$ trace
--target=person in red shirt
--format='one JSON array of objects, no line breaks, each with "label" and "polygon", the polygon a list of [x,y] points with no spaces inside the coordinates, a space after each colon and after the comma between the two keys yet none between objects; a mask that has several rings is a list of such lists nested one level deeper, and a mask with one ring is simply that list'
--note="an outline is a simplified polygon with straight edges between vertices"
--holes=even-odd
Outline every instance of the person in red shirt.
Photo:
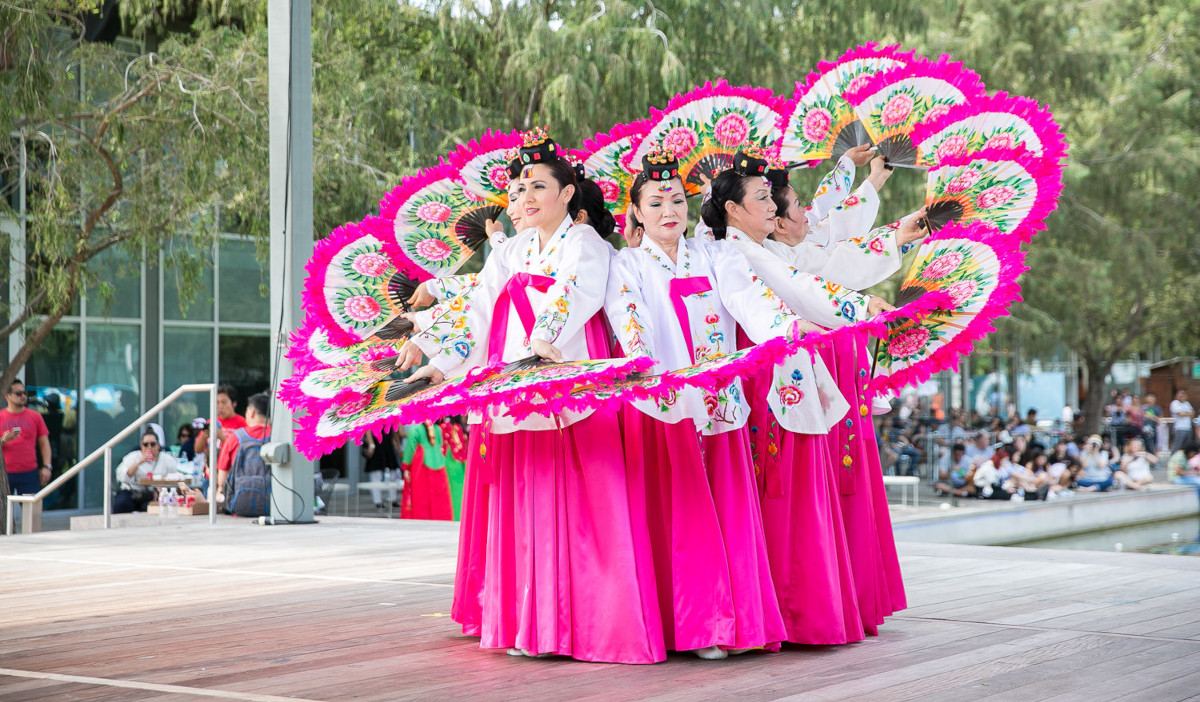
[{"label": "person in red shirt", "polygon": [[[258,393],[248,398],[244,428],[250,437],[256,439],[266,439],[270,434],[269,419],[269,409],[270,401],[267,393]],[[234,461],[237,456],[240,443],[235,429],[227,426],[217,459],[217,469],[216,498],[218,502],[223,502],[223,490]]]},{"label": "person in red shirt", "polygon": [[0,410],[0,440],[10,489],[13,494],[34,494],[51,479],[51,451],[48,429],[43,418],[38,412],[28,409],[28,393],[22,381],[13,381],[6,394],[7,408]]},{"label": "person in red shirt", "polygon": [[[248,420],[235,412],[238,401],[237,389],[229,384],[220,384],[217,389],[217,402],[216,437],[219,448],[226,436],[239,429],[246,428]],[[205,435],[196,439],[194,447],[197,453],[206,453],[208,449],[207,444],[209,436]]]}]

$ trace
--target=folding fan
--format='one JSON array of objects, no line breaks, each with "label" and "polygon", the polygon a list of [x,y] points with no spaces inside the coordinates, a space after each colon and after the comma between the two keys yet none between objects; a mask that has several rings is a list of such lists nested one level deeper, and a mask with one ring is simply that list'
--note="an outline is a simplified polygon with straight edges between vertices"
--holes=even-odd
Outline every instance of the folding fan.
[{"label": "folding fan", "polygon": [[382,339],[376,336],[372,336],[360,343],[340,346],[330,341],[328,332],[312,319],[306,318],[305,322],[292,335],[286,355],[293,362],[295,374],[302,374],[312,370],[342,365],[349,365],[397,355],[405,342],[405,338],[395,339]]},{"label": "folding fan", "polygon": [[873,42],[849,51],[835,61],[819,63],[815,72],[809,74],[803,83],[797,81],[793,97],[794,109],[783,117],[779,125],[783,133],[779,143],[781,160],[793,166],[808,162],[838,157],[849,148],[869,142],[869,138],[852,106],[842,97],[843,92],[857,89],[880,71],[907,65],[913,57],[912,52],[901,52],[898,46],[879,46]]},{"label": "folding fan", "polygon": [[307,274],[303,291],[303,306],[309,316],[328,336],[329,340],[338,345],[347,346],[361,343],[373,337],[381,339],[399,339],[411,332],[411,324],[399,316],[407,309],[407,300],[415,288],[418,277],[425,278],[429,275],[418,268],[402,253],[394,240],[386,234],[381,236],[376,233],[387,228],[378,218],[369,217],[360,223],[344,225],[316,244],[313,255],[306,265]]},{"label": "folding fan", "polygon": [[466,190],[456,168],[452,164],[444,163],[405,179],[382,199],[380,205],[380,218],[386,223],[402,253],[431,277],[444,277],[453,274],[487,239],[485,221],[497,218],[504,208]]},{"label": "folding fan", "polygon": [[700,194],[702,185],[701,175],[712,177],[732,164],[734,153],[747,144],[776,144],[781,134],[778,125],[783,114],[790,112],[790,103],[764,88],[733,87],[721,80],[714,84],[710,83],[674,97],[663,111],[652,108],[651,125],[631,160],[632,164],[639,164],[652,143],[659,143],[676,152],[686,191],[691,195]]},{"label": "folding fan", "polygon": [[623,217],[629,205],[629,192],[635,176],[641,170],[640,162],[632,161],[635,152],[650,125],[649,119],[636,122],[618,125],[608,132],[599,134],[583,143],[583,150],[574,150],[571,154],[582,161],[586,175],[598,185],[604,197],[605,206],[618,220],[618,229],[624,226]]},{"label": "folding fan", "polygon": [[1049,110],[1041,107],[1033,100],[1000,92],[994,95],[951,107],[946,113],[935,119],[926,121],[914,127],[911,137],[917,149],[916,166],[933,167],[940,159],[993,148],[1025,150],[1053,162],[1061,161],[1066,152],[1066,144],[1060,130]]},{"label": "folding fan", "polygon": [[963,224],[977,220],[987,222],[1006,234],[1013,234],[1028,242],[1036,232],[1045,227],[1044,220],[1055,209],[1062,186],[1062,164],[1019,150],[989,149],[980,152],[943,158],[940,164],[927,172],[926,223],[930,231],[938,231],[951,222]]},{"label": "folding fan", "polygon": [[861,85],[843,92],[844,99],[852,106],[868,135],[892,166],[913,166],[917,154],[910,135],[917,123],[940,117],[953,106],[983,98],[986,89],[978,76],[959,63],[950,61],[946,54],[935,61],[923,58],[913,58],[908,64],[878,72]]},{"label": "folding fan", "polygon": [[951,302],[921,319],[894,323],[875,352],[876,371],[869,387],[872,396],[920,383],[941,370],[956,368],[962,356],[971,352],[975,342],[994,330],[991,324],[996,318],[1007,315],[1011,304],[1021,299],[1018,278],[1026,269],[1019,239],[1003,234],[987,223],[977,221],[965,226],[950,225],[921,245],[911,269],[901,286],[895,303],[901,305],[935,292],[948,296]]}]

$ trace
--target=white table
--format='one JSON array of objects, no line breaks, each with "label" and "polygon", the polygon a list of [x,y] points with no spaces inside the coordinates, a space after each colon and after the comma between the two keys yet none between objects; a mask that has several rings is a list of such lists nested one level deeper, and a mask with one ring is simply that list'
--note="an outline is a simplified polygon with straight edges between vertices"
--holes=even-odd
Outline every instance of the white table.
[{"label": "white table", "polygon": [[908,504],[908,495],[911,487],[912,501],[912,507],[917,506],[919,499],[919,490],[920,478],[915,476],[882,475],[885,486],[890,485],[899,485],[901,488],[901,504],[907,506]]}]

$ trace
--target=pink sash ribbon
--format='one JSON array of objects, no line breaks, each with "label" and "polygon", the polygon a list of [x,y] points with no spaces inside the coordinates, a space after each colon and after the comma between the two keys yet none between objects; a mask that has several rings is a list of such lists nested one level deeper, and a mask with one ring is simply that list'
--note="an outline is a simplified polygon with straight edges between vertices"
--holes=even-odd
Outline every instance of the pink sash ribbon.
[{"label": "pink sash ribbon", "polygon": [[511,277],[498,297],[495,306],[489,336],[489,364],[495,364],[502,360],[508,326],[510,307],[515,309],[526,335],[530,335],[536,322],[526,288],[532,287],[541,292],[545,293],[556,280],[552,277],[521,272]]},{"label": "pink sash ribbon", "polygon": [[675,278],[670,281],[669,292],[672,304],[689,352],[690,362],[695,363],[694,348],[690,323],[686,306],[682,298],[688,296],[712,291],[712,285],[707,277],[689,277],[687,278]]}]

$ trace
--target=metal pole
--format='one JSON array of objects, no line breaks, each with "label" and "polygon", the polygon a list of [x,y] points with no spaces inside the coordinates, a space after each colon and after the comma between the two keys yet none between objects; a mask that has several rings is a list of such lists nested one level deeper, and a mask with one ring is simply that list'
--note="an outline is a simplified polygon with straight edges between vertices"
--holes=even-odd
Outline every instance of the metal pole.
[{"label": "metal pole", "polygon": [[14,505],[11,496],[4,496],[7,502],[6,519],[6,529],[5,534],[12,537],[15,523],[14,518]]},{"label": "metal pole", "polygon": [[[285,356],[289,334],[304,319],[300,304],[303,272],[313,249],[313,198],[311,0],[270,0],[268,11],[269,55],[270,149],[271,327],[274,336],[271,351],[272,382],[274,386],[292,375],[292,364]],[[314,464],[291,449],[285,462],[271,464],[272,483],[271,518],[290,523],[313,523]],[[271,401],[271,443],[292,445],[294,424],[291,413],[274,392]]]},{"label": "metal pole", "polygon": [[103,525],[106,530],[111,528],[111,509],[113,470],[112,459],[112,447],[106,447],[104,453],[104,492]]},{"label": "metal pole", "polygon": [[210,525],[215,525],[216,509],[215,489],[217,478],[216,460],[217,456],[215,430],[214,426],[217,418],[217,392],[218,384],[215,379],[210,392],[210,422],[209,426],[208,457],[209,487],[208,486],[209,517]]}]

